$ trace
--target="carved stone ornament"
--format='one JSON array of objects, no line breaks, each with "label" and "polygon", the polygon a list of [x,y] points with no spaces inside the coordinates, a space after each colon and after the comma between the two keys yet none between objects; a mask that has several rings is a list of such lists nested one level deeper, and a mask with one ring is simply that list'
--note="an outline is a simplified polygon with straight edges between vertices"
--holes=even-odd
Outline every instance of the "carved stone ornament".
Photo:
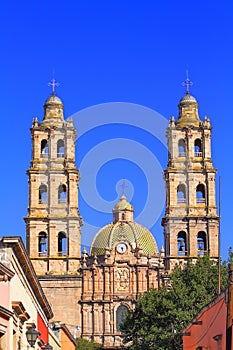
[{"label": "carved stone ornament", "polygon": [[122,291],[127,289],[129,285],[129,272],[127,268],[120,268],[116,270],[116,290],[118,291]]}]

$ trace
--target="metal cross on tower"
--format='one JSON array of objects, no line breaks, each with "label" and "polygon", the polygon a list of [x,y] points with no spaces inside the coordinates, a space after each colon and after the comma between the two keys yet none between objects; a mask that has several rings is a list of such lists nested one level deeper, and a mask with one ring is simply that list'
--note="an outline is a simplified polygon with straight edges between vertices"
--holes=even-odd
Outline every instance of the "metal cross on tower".
[{"label": "metal cross on tower", "polygon": [[124,178],[120,186],[122,190],[122,195],[125,195],[125,190],[127,187],[125,180]]},{"label": "metal cross on tower", "polygon": [[54,77],[50,80],[52,81],[48,83],[49,84],[47,85],[52,87],[52,96],[55,96],[55,87],[58,87],[59,85],[58,81],[57,83]]},{"label": "metal cross on tower", "polygon": [[190,80],[188,74],[188,70],[186,70],[186,80],[181,84],[184,86],[186,86],[186,94],[190,94],[190,86],[194,85],[193,84]]}]

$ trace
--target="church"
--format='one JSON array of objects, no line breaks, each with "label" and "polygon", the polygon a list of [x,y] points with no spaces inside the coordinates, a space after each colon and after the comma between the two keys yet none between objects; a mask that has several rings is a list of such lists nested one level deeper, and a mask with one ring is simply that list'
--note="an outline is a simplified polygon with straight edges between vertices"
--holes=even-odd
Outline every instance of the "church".
[{"label": "church", "polygon": [[175,265],[194,260],[206,253],[212,258],[217,260],[219,256],[219,218],[216,208],[215,182],[216,170],[213,165],[211,151],[211,126],[209,118],[204,117],[202,121],[199,117],[197,100],[189,93],[189,81],[186,81],[186,93],[181,99],[178,105],[178,118],[171,117],[167,129],[168,157],[167,167],[164,171],[164,176],[166,191],[166,205],[162,223],[164,231],[164,247],[160,251],[152,234],[148,229],[134,221],[134,207],[123,194],[112,210],[113,216],[112,221],[97,232],[91,244],[90,252],[80,251],[82,219],[79,209],[78,193],[79,183],[79,173],[75,161],[75,149],[76,131],[71,118],[64,119],[62,100],[56,96],[53,85],[51,96],[45,101],[43,120],[33,119],[31,130],[32,142],[32,158],[27,172],[29,197],[28,212],[25,218],[26,228],[26,245],[28,253],[44,292],[54,313],[53,321],[64,323],[72,333],[100,344],[106,349],[120,349],[122,340],[120,325],[127,309],[133,309],[136,301],[140,295],[152,288],[159,288]]}]

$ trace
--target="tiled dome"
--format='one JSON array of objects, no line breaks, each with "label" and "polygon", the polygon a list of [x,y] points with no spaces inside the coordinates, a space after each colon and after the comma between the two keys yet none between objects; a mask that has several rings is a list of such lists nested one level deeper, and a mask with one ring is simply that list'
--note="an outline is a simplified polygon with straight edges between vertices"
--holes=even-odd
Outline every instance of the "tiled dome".
[{"label": "tiled dome", "polygon": [[134,210],[132,205],[128,202],[127,203],[127,199],[125,195],[122,195],[119,202],[116,204],[113,210],[113,212],[121,210],[132,210],[132,211]]},{"label": "tiled dome", "polygon": [[135,222],[125,222],[117,221],[119,222],[109,224],[101,229],[99,231],[94,238],[91,248],[91,255],[96,254],[98,255],[105,254],[105,248],[109,248],[112,249],[116,242],[121,242],[125,241],[130,243],[133,249],[135,249],[137,245],[141,248],[143,253],[149,255],[158,255],[158,250],[157,245],[154,238],[150,232],[143,226]]}]

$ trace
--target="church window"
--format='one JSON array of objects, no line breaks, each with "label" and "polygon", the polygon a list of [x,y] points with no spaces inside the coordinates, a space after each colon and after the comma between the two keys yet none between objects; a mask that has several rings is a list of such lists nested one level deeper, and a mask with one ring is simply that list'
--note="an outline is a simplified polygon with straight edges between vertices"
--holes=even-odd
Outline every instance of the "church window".
[{"label": "church window", "polygon": [[196,203],[205,203],[205,188],[203,184],[199,184],[196,188]]},{"label": "church window", "polygon": [[67,252],[67,248],[66,245],[67,241],[66,234],[63,232],[59,232],[58,237],[58,255],[63,256],[65,256]]},{"label": "church window", "polygon": [[203,256],[205,254],[206,250],[206,233],[202,231],[200,231],[199,233],[198,231],[197,240],[197,246],[198,254],[199,256]]},{"label": "church window", "polygon": [[179,184],[177,188],[177,203],[185,203],[186,201],[186,188],[184,184]]},{"label": "church window", "polygon": [[38,242],[38,248],[39,256],[46,256],[47,254],[47,237],[45,232],[41,232],[39,233]]},{"label": "church window", "polygon": [[194,143],[194,156],[197,157],[202,157],[202,144],[200,139],[196,139]]},{"label": "church window", "polygon": [[48,197],[47,186],[45,185],[41,185],[39,188],[39,204],[46,204],[48,199]]},{"label": "church window", "polygon": [[60,185],[58,191],[58,202],[61,204],[63,204],[67,202],[67,197],[66,186],[64,185]]},{"label": "church window", "polygon": [[41,142],[41,158],[48,158],[48,144],[47,140],[43,139]]},{"label": "church window", "polygon": [[184,139],[180,139],[178,143],[178,156],[180,157],[184,157],[186,156],[185,143]]},{"label": "church window", "polygon": [[180,231],[178,234],[177,238],[177,242],[178,256],[183,256],[187,255],[187,250],[186,237],[186,233],[184,231]]},{"label": "church window", "polygon": [[125,220],[125,213],[122,213],[122,220]]},{"label": "church window", "polygon": [[64,158],[64,141],[62,140],[58,140],[57,145],[57,158]]},{"label": "church window", "polygon": [[117,332],[120,332],[121,330],[121,325],[122,325],[124,321],[126,316],[126,312],[128,311],[128,307],[124,306],[126,305],[121,305],[117,308],[116,313],[116,326]]}]

